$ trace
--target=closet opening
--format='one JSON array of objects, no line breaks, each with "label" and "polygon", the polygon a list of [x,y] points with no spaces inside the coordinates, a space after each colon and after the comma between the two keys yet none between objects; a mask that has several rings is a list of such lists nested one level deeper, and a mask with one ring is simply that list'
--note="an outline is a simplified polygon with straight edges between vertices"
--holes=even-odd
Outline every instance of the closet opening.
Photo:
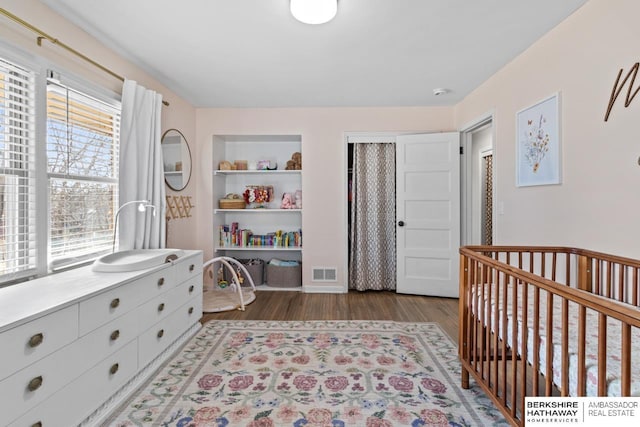
[{"label": "closet opening", "polygon": [[494,220],[495,205],[494,174],[495,167],[494,138],[494,132],[492,116],[487,116],[466,127],[462,132],[461,146],[464,154],[461,158],[462,186],[461,197],[462,213],[461,217],[462,245],[493,245],[495,233]]}]

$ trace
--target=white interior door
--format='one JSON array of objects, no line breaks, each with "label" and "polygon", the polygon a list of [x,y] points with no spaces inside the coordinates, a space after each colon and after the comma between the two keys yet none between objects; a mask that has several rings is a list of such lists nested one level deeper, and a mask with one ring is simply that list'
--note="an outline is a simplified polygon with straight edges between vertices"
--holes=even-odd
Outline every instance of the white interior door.
[{"label": "white interior door", "polygon": [[396,193],[397,263],[397,292],[402,293],[449,297],[458,297],[459,258],[458,253],[460,238],[460,176],[459,133],[447,133],[407,135],[398,136],[396,140]]}]

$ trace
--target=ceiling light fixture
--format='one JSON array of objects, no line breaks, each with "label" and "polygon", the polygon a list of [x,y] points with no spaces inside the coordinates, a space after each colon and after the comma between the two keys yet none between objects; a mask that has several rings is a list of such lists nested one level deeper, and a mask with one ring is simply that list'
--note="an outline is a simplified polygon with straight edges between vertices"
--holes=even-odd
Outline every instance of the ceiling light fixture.
[{"label": "ceiling light fixture", "polygon": [[337,15],[337,0],[290,0],[290,9],[293,16],[301,22],[308,24],[322,24],[330,21]]}]

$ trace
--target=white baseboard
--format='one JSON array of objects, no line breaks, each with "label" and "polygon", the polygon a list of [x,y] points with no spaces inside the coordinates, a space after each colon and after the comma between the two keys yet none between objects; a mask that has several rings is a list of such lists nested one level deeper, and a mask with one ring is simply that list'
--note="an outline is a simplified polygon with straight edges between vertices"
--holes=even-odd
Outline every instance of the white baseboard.
[{"label": "white baseboard", "polygon": [[341,294],[343,293],[347,293],[346,287],[342,285],[304,285],[302,291],[305,293],[337,293]]}]

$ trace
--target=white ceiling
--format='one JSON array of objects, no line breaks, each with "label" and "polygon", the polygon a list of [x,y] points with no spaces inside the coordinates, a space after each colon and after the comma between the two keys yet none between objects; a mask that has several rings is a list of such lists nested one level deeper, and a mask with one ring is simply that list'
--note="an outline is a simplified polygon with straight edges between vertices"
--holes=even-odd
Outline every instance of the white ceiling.
[{"label": "white ceiling", "polygon": [[[339,0],[337,18],[326,24],[313,26],[300,23],[291,16],[287,0],[40,0],[145,70],[196,107],[422,106],[455,104],[588,0]],[[450,88],[449,94],[434,97],[433,88]],[[73,40],[62,40],[73,47]]]}]

